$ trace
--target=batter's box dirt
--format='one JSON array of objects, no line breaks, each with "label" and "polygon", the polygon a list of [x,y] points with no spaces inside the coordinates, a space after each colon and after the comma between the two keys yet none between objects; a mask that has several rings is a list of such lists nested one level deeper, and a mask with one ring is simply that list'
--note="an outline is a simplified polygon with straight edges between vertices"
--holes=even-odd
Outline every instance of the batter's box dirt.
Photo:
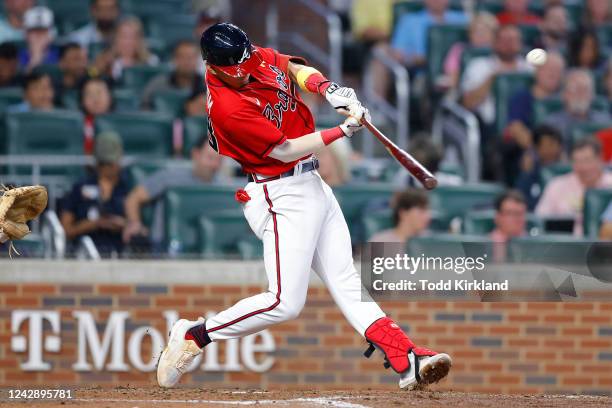
[{"label": "batter's box dirt", "polygon": [[612,398],[608,397],[575,395],[567,396],[539,395],[500,395],[456,392],[448,391],[414,391],[410,392],[365,390],[366,391],[272,391],[250,390],[227,390],[173,389],[119,387],[115,388],[78,388],[73,390],[73,400],[52,401],[34,400],[9,401],[7,392],[3,392],[0,402],[0,407],[37,407],[48,408],[81,407],[111,408],[204,407],[231,407],[254,406],[258,408],[269,407],[304,407],[362,408],[369,407],[403,407],[436,408],[441,407],[464,408],[489,407],[493,408],[552,407],[578,407],[582,408],[601,407],[612,407]]}]

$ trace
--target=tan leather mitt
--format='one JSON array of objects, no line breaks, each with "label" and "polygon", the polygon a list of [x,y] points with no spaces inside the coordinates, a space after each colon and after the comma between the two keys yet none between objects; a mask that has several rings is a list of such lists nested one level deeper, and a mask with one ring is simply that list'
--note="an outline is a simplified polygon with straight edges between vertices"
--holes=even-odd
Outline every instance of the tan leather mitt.
[{"label": "tan leather mitt", "polygon": [[47,205],[48,200],[47,189],[43,186],[38,185],[36,186],[28,186],[9,189],[4,187],[0,194],[0,243],[9,240],[18,240],[23,238],[31,232],[26,222],[34,219],[40,215]]}]

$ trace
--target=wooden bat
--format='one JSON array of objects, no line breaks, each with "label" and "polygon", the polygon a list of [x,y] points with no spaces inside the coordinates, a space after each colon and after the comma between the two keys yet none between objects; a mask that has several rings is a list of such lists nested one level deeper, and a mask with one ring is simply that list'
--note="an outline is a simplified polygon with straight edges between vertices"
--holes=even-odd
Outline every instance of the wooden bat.
[{"label": "wooden bat", "polygon": [[408,153],[401,149],[364,117],[362,120],[363,125],[382,143],[390,154],[413,176],[428,190],[434,189],[437,185],[437,180],[434,175]]}]

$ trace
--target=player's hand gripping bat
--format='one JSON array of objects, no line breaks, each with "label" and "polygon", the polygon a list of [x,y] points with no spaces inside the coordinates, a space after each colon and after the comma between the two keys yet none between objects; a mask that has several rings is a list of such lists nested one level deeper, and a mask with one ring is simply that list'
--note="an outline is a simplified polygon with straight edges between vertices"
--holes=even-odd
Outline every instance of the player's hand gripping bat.
[{"label": "player's hand gripping bat", "polygon": [[401,149],[387,137],[369,121],[364,116],[361,121],[364,126],[382,143],[390,154],[413,176],[427,189],[430,190],[437,186],[437,180],[434,175],[408,153]]}]

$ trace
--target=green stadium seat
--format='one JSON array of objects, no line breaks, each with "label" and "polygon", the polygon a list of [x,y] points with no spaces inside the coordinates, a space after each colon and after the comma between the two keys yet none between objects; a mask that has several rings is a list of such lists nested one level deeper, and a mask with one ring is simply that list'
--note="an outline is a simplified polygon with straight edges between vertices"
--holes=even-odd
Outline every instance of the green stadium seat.
[{"label": "green stadium seat", "polygon": [[568,266],[586,266],[587,255],[593,241],[575,237],[570,234],[546,234],[544,235],[515,238],[508,243],[508,260],[521,263],[540,263],[550,266],[557,266],[561,268]]},{"label": "green stadium seat", "polygon": [[556,164],[549,166],[543,167],[541,170],[541,179],[542,189],[546,188],[545,187],[552,178],[571,172],[572,168],[570,164],[562,163],[558,163],[560,164]]},{"label": "green stadium seat", "polygon": [[533,48],[540,37],[540,30],[538,25],[534,24],[524,24],[519,26],[522,36],[523,45],[529,49]]},{"label": "green stadium seat", "polygon": [[124,146],[124,152],[128,155],[134,155],[146,157],[171,157],[173,150],[173,143],[172,139],[173,125],[173,119],[158,113],[139,112],[137,113],[119,113],[103,115],[96,118],[95,124],[97,132],[106,131],[115,131],[121,136]]},{"label": "green stadium seat", "polygon": [[395,185],[389,184],[375,183],[360,185],[345,185],[334,188],[334,193],[342,209],[345,218],[349,227],[354,243],[363,242],[365,237],[363,233],[363,216],[369,204],[373,204],[377,201],[383,207],[387,206],[388,202],[396,189]]},{"label": "green stadium seat", "polygon": [[508,117],[510,101],[513,95],[519,91],[528,88],[533,81],[532,75],[527,73],[508,73],[506,74],[501,74],[496,76],[493,83],[493,92],[496,110],[496,127],[497,135],[501,136],[505,128],[508,124]]},{"label": "green stadium seat", "polygon": [[493,243],[487,236],[479,235],[453,234],[434,234],[429,236],[417,237],[410,239],[407,245],[407,253],[413,256],[438,257],[481,257],[485,256],[489,259],[492,259],[493,247]]},{"label": "green stadium seat", "polygon": [[4,113],[5,109],[9,106],[21,103],[23,99],[23,92],[22,88],[18,87],[8,87],[6,88],[0,88],[0,112]]},{"label": "green stadium seat", "polygon": [[124,87],[133,89],[137,94],[140,94],[149,81],[158,75],[170,72],[170,68],[165,65],[154,66],[140,65],[141,66],[128,67],[123,72],[123,85]]},{"label": "green stadium seat", "polygon": [[392,209],[384,209],[384,210],[367,213],[363,218],[364,230],[364,237],[366,241],[367,241],[375,234],[383,230],[388,229],[393,227],[392,213]]},{"label": "green stadium seat", "polygon": [[[463,221],[463,233],[474,235],[486,235],[492,232],[495,227],[495,210],[478,210],[476,211],[471,211],[465,214]],[[527,231],[531,234],[535,229],[538,234],[544,227],[542,220],[534,214],[527,214]]]},{"label": "green stadium seat", "polygon": [[74,110],[79,110],[79,91],[75,89],[67,89],[62,92],[61,99],[62,104],[65,109]]},{"label": "green stadium seat", "polygon": [[164,196],[163,201],[165,216],[165,245],[170,254],[175,256],[199,253],[201,246],[200,241],[201,237],[198,222],[200,216],[222,210],[239,209],[239,205],[234,198],[235,188],[228,186],[195,186],[193,187],[177,187],[169,189]]},{"label": "green stadium seat", "polygon": [[[543,123],[550,114],[563,110],[563,103],[561,99],[557,97],[553,97],[542,100],[538,100],[534,102],[534,121],[536,125]],[[593,101],[591,108],[598,111],[609,111],[609,104],[607,98],[602,96],[596,96]]]},{"label": "green stadium seat", "polygon": [[599,131],[612,128],[612,122],[607,122],[605,123],[586,123],[573,126],[571,130],[571,140],[573,144],[585,137],[593,135]]},{"label": "green stadium seat", "polygon": [[184,157],[189,158],[191,157],[191,149],[197,142],[201,137],[207,134],[207,118],[203,116],[191,116],[183,118],[183,148],[182,148]]},{"label": "green stadium seat", "polygon": [[78,112],[59,110],[46,112],[35,112],[11,113],[6,115],[7,153],[13,155],[83,155],[83,116]]},{"label": "green stadium seat", "polygon": [[483,184],[467,184],[459,186],[441,186],[435,189],[430,192],[430,206],[432,210],[440,215],[447,228],[452,220],[456,217],[462,218],[468,211],[479,209],[491,208],[496,197],[503,192],[503,187],[495,184]]},{"label": "green stadium seat", "polygon": [[564,4],[570,21],[570,26],[572,29],[576,29],[580,26],[583,13],[583,5],[579,3],[581,2],[577,2],[572,4]]},{"label": "green stadium seat", "polygon": [[139,109],[140,101],[138,96],[133,89],[125,88],[117,88],[112,91],[112,95],[114,104],[115,111],[121,112],[132,111],[136,111]]},{"label": "green stadium seat", "polygon": [[597,238],[601,221],[601,216],[608,206],[612,201],[612,189],[591,189],[586,192],[584,201],[583,214],[584,236],[593,239]]},{"label": "green stadium seat", "polygon": [[63,35],[68,33],[89,23],[91,18],[90,13],[89,1],[61,0],[48,0],[43,2],[54,12],[55,26],[59,28],[59,33]]},{"label": "green stadium seat", "polygon": [[99,43],[93,42],[88,45],[88,57],[90,61],[94,61],[97,56],[106,49],[107,45],[104,43]]},{"label": "green stadium seat", "polygon": [[612,24],[607,24],[605,25],[597,28],[597,35],[600,42],[601,46],[605,48],[609,48],[612,44]]},{"label": "green stadium seat", "polygon": [[169,15],[188,11],[188,3],[183,0],[157,0],[153,2],[148,0],[122,0],[122,8],[125,13],[138,16],[146,20],[152,19],[163,18]]},{"label": "green stadium seat", "polygon": [[467,25],[458,25],[442,24],[429,27],[428,33],[427,52],[427,71],[429,82],[433,85],[443,71],[444,60],[452,45],[458,42],[467,42]]},{"label": "green stadium seat", "polygon": [[187,40],[191,40],[196,26],[196,16],[192,14],[176,14],[176,10],[159,18],[149,20],[148,28],[149,34],[151,37],[165,44],[167,49],[173,48],[176,42],[187,39]]},{"label": "green stadium seat", "polygon": [[153,106],[156,111],[175,117],[183,116],[184,112],[184,104],[191,92],[187,90],[167,90],[156,93],[153,97]]},{"label": "green stadium seat", "polygon": [[240,251],[238,246],[239,242],[249,235],[253,235],[248,223],[245,218],[243,212],[239,209],[211,213],[201,217],[199,221],[201,235],[200,246],[200,254],[206,258],[220,258],[235,257],[239,255]]},{"label": "green stadium seat", "polygon": [[238,249],[240,256],[243,260],[248,260],[261,259],[263,256],[263,242],[257,238],[254,234],[253,234],[248,237],[240,239],[237,244]]}]

